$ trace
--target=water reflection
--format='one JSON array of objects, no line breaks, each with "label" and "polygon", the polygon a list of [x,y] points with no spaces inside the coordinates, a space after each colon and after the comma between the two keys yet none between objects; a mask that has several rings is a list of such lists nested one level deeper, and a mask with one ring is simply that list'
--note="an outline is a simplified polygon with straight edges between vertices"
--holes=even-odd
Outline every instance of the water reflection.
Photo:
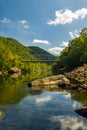
[{"label": "water reflection", "polygon": [[87,128],[87,126],[86,121],[85,123],[81,117],[79,118],[73,116],[69,116],[67,115],[65,116],[54,116],[50,117],[50,121],[55,124],[56,123],[58,123],[60,127],[59,129],[62,130],[86,130]]},{"label": "water reflection", "polygon": [[[69,97],[64,96],[65,91],[59,92],[52,92],[44,91],[40,94],[34,95],[28,95],[24,98],[17,104],[11,105],[1,106],[2,110],[4,110],[6,114],[5,115],[4,119],[0,122],[0,127],[2,126],[4,129],[5,130],[5,128],[11,128],[9,127],[19,130],[17,129],[26,130],[80,130],[86,130],[87,126],[87,120],[80,116],[75,113],[73,109],[74,99],[72,103],[72,100],[70,96],[67,96]],[[81,106],[81,104],[77,102],[77,104],[76,108]],[[68,91],[67,94],[69,94]]]},{"label": "water reflection", "polygon": [[87,119],[79,115],[74,111],[82,106],[87,103],[87,92],[78,93],[77,91],[64,90],[59,88],[53,89],[52,87],[51,91],[49,88],[42,89],[36,88],[28,88],[27,84],[28,83],[23,81],[27,81],[35,79],[35,78],[34,74],[32,79],[30,76],[30,73],[28,77],[28,75],[24,76],[25,75],[19,75],[21,76],[15,78],[9,77],[1,77],[0,82],[0,126],[0,130],[45,130],[86,130],[87,128]]},{"label": "water reflection", "polygon": [[73,90],[74,91],[70,90],[72,91],[68,91],[71,93],[72,97],[72,99],[76,100],[76,101],[80,102],[84,105],[87,105],[87,90],[81,92],[75,91]]},{"label": "water reflection", "polygon": [[28,89],[26,85],[26,82],[24,81],[28,81],[27,82],[36,79],[34,78],[39,78],[43,76],[43,77],[47,75],[47,71],[46,73],[44,72],[42,76],[42,73],[34,73],[31,75],[32,74],[20,75],[19,76],[14,78],[13,76],[9,76],[5,75],[6,76],[0,76],[0,103],[1,105],[8,104],[13,104],[17,103],[27,95],[29,94],[33,95],[39,93],[41,93],[41,91],[33,91]]},{"label": "water reflection", "polygon": [[38,105],[42,105],[41,104],[49,102],[51,100],[51,96],[47,96],[42,98],[37,98],[36,100],[36,104]]}]

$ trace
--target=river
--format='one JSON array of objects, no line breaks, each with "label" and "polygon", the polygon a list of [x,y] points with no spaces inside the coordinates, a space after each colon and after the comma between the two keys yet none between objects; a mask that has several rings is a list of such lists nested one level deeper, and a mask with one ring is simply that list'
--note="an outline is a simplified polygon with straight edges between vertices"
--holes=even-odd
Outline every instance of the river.
[{"label": "river", "polygon": [[33,74],[21,75],[17,77],[15,76],[1,76],[0,79],[0,130],[87,130],[87,118],[85,118],[79,115],[74,111],[82,106],[87,104],[87,92],[82,92],[80,93],[76,91],[63,90],[58,88],[59,89],[53,90],[40,90],[38,89],[36,90],[28,87],[28,82],[34,80],[34,79],[46,76],[46,75],[42,73],[41,74],[35,73],[31,73]]}]

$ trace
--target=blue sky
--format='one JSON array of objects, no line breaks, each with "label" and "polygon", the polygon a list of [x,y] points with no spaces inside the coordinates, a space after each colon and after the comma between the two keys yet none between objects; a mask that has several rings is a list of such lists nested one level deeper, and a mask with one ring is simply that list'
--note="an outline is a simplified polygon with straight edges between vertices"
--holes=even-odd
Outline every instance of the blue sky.
[{"label": "blue sky", "polygon": [[64,48],[68,45],[68,41],[74,38],[79,36],[80,31],[85,27],[87,27],[87,0],[78,0],[80,1],[72,0],[0,0],[0,36],[12,37],[12,38],[16,39],[26,46],[38,46],[46,50],[55,55],[59,55],[63,48]]}]

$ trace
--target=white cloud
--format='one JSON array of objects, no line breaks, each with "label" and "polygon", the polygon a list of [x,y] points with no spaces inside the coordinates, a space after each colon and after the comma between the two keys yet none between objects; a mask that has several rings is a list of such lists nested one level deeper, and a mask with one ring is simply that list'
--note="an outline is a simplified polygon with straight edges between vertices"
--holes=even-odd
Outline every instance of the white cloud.
[{"label": "white cloud", "polygon": [[51,122],[56,122],[60,124],[61,124],[61,130],[68,130],[66,129],[75,130],[82,129],[86,130],[87,128],[87,124],[83,122],[83,119],[82,121],[80,117],[78,121],[78,117],[73,117],[75,116],[71,117],[73,116],[52,116],[50,119]]},{"label": "white cloud", "polygon": [[23,25],[24,28],[29,28],[29,26],[27,25]]},{"label": "white cloud", "polygon": [[74,12],[68,9],[56,11],[55,13],[55,17],[57,17],[53,20],[50,20],[46,23],[50,25],[54,25],[63,24],[61,25],[65,24],[69,23],[69,24],[73,22],[75,20],[82,19],[86,17],[87,15],[87,9],[86,8],[82,8],[82,9],[77,10]]},{"label": "white cloud", "polygon": [[22,20],[20,21],[19,22],[19,23],[24,24],[28,23],[27,22],[26,20]]},{"label": "white cloud", "polygon": [[6,24],[11,22],[11,20],[7,18],[5,18],[1,20],[1,22]]},{"label": "white cloud", "polygon": [[73,39],[77,37],[79,37],[80,31],[76,30],[73,32],[69,32],[70,37]]},{"label": "white cloud", "polygon": [[17,22],[21,25],[22,25],[23,28],[29,28],[28,22],[25,20],[21,20]]},{"label": "white cloud", "polygon": [[70,37],[73,39],[74,37],[73,32],[69,32]]},{"label": "white cloud", "polygon": [[60,47],[55,47],[53,48],[49,48],[48,51],[53,54],[55,55],[59,55],[60,53],[64,48]]},{"label": "white cloud", "polygon": [[63,41],[60,45],[60,46],[67,47],[69,42],[65,42]]},{"label": "white cloud", "polygon": [[38,44],[43,44],[50,45],[50,42],[46,40],[43,40],[35,39],[34,38],[33,43]]}]

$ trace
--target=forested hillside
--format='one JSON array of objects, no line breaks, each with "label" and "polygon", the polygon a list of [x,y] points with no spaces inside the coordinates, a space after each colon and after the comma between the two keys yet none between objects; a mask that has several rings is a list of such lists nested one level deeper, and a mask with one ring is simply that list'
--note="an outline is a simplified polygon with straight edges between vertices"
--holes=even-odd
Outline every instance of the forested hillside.
[{"label": "forested hillside", "polygon": [[[39,63],[31,63],[25,64],[27,63],[22,62],[22,60],[27,60],[28,58],[28,60],[32,59],[33,60],[39,58],[36,56],[32,54],[36,54],[36,52],[34,52],[38,49],[34,50],[32,49],[34,48],[30,49],[30,48],[25,46],[16,40],[11,38],[1,37],[0,38],[0,71],[4,70],[8,70],[12,67],[14,67],[23,68],[21,69],[25,68],[29,70],[36,68],[36,69],[40,69],[41,67],[45,67],[49,66],[45,63],[45,65],[43,62],[43,65]],[[47,56],[48,52],[47,54],[46,51],[43,50],[43,51],[45,55],[45,52]],[[40,53],[40,47],[39,49],[39,55]],[[49,55],[51,55],[50,53]]]},{"label": "forested hillside", "polygon": [[70,41],[69,42],[68,48],[67,46],[64,50],[63,50],[58,58],[58,62],[54,63],[52,68],[53,72],[57,74],[60,73],[73,70],[73,69],[78,67],[81,66],[86,65],[87,63],[87,28],[84,28],[81,32],[79,37],[74,39]]},{"label": "forested hillside", "polygon": [[11,38],[8,38],[0,37],[0,44],[3,44],[7,49],[8,50],[9,49],[14,55],[18,55],[21,59],[26,59],[27,57],[30,58],[34,58],[31,54],[29,49],[25,46],[16,40]]},{"label": "forested hillside", "polygon": [[30,50],[31,54],[41,60],[55,60],[56,57],[46,51],[39,47],[35,46],[30,46],[28,47]]}]

